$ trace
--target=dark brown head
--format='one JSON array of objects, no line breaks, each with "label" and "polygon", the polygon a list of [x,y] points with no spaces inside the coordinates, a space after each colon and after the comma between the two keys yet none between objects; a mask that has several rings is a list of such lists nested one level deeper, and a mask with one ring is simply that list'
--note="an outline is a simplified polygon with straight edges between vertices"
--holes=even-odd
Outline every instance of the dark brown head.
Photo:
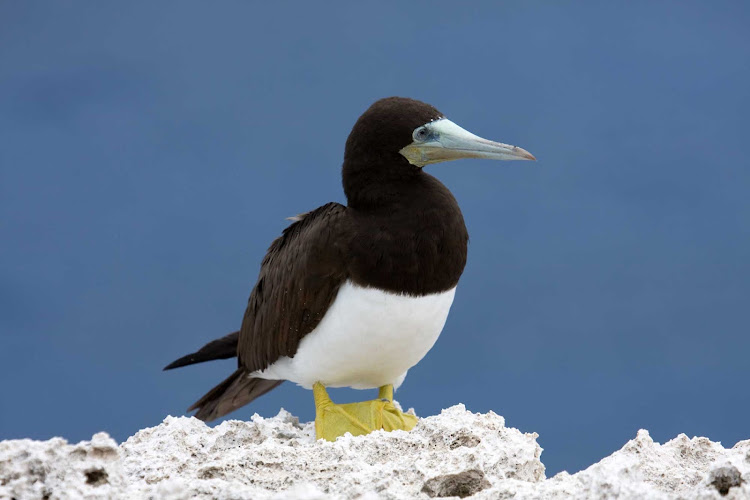
[{"label": "dark brown head", "polygon": [[425,165],[462,158],[483,158],[503,160],[516,159],[534,160],[534,156],[521,148],[487,140],[470,133],[444,117],[442,113],[432,106],[417,100],[400,97],[389,97],[377,101],[359,117],[347,139],[342,173],[344,189],[350,206],[376,203],[379,192],[394,192],[394,188],[414,180]]},{"label": "dark brown head", "polygon": [[444,117],[442,113],[430,105],[413,99],[397,97],[389,97],[377,101],[359,117],[352,129],[346,143],[345,156],[345,163],[356,163],[360,161],[372,162],[377,156],[382,161],[389,161],[401,163],[405,158],[398,153],[401,149],[412,142],[412,134],[415,129],[423,125]]}]

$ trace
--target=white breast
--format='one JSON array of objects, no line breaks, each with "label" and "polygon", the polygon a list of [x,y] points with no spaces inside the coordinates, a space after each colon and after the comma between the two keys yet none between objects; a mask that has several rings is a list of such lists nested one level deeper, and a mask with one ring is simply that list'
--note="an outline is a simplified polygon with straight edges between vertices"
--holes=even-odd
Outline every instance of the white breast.
[{"label": "white breast", "polygon": [[289,380],[309,389],[318,381],[329,387],[349,387],[367,389],[393,383],[396,388],[402,383],[408,369],[417,364],[432,347],[442,330],[455,294],[455,288],[445,292],[418,297],[391,293],[371,288],[364,288],[347,281],[340,289],[333,303],[317,327],[303,338],[294,357],[282,357],[264,371],[253,373],[254,377]]}]

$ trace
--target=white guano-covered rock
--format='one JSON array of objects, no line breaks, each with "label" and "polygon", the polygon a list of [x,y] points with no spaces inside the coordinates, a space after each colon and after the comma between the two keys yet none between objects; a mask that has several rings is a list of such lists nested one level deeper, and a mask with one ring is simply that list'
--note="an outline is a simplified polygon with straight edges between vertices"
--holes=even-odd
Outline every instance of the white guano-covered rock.
[{"label": "white guano-covered rock", "polygon": [[195,498],[284,499],[353,498],[424,498],[452,496],[478,498],[581,498],[750,499],[750,441],[742,441],[729,450],[704,438],[687,439],[683,434],[663,445],[653,442],[645,430],[611,456],[574,475],[561,473],[547,480],[536,435],[506,427],[503,418],[493,413],[473,414],[458,404],[433,417],[422,418],[412,432],[378,432],[354,438],[348,435],[333,443],[315,441],[313,423],[303,424],[283,409],[276,417],[265,419],[255,415],[250,422],[231,420],[212,428],[195,418],[167,417],[160,425],[140,431],[119,446],[103,432],[74,446],[57,437],[48,441],[14,440],[0,442],[0,499],[135,498],[183,499]]}]

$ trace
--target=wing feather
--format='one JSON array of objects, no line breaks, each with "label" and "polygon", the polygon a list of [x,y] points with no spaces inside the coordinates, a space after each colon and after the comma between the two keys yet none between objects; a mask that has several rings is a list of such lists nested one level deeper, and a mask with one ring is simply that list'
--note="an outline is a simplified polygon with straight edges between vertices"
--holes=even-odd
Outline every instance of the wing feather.
[{"label": "wing feather", "polygon": [[272,243],[262,263],[257,282],[251,293],[240,331],[238,346],[239,367],[251,372],[265,369],[282,356],[293,357],[302,338],[316,327],[325,314],[348,275],[344,260],[344,256],[347,227],[346,207],[337,203],[329,203],[304,215],[297,221],[284,230],[283,234]]}]

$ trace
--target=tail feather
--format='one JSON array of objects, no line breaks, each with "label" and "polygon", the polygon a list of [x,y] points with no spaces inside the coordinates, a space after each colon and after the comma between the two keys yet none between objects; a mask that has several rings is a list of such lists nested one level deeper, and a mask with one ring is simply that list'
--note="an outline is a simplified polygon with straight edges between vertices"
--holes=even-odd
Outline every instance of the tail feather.
[{"label": "tail feather", "polygon": [[233,358],[237,356],[237,348],[239,336],[239,330],[220,338],[210,342],[197,351],[182,357],[167,365],[163,370],[169,370],[180,367],[212,360]]},{"label": "tail feather", "polygon": [[238,369],[233,374],[211,390],[190,407],[187,411],[198,410],[194,416],[204,421],[211,421],[221,417],[241,407],[278,386],[284,380],[269,380],[251,377],[244,369]]}]

